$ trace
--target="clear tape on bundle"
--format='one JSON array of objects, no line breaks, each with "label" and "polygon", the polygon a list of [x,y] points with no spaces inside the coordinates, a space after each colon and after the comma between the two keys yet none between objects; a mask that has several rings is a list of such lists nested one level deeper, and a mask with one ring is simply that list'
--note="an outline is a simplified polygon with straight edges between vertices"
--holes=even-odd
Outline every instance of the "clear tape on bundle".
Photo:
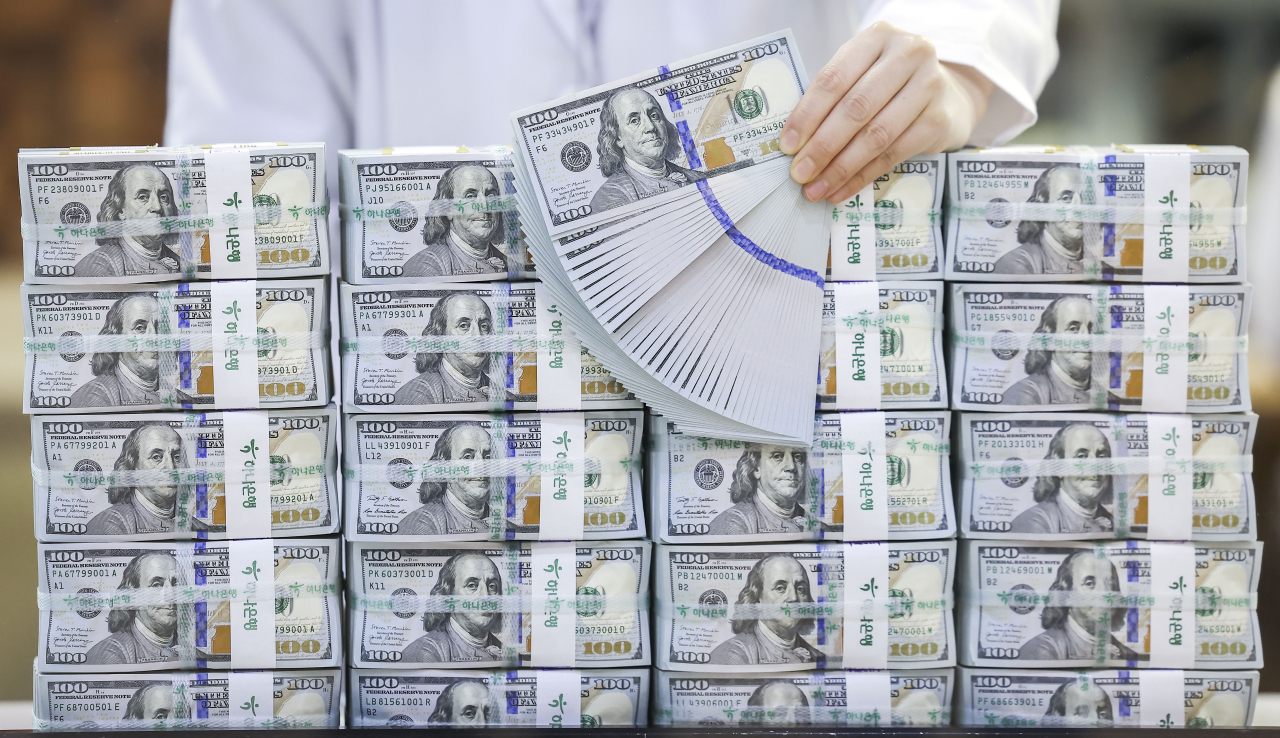
[{"label": "clear tape on bundle", "polygon": [[[118,731],[215,730],[244,730],[243,719],[234,721],[228,716],[202,718],[136,719],[105,719],[101,720],[85,719],[52,722],[33,716],[33,730],[37,732],[52,732],[73,731],[77,732]],[[337,716],[310,719],[293,716],[262,718],[255,719],[253,729],[291,729],[336,727]]]},{"label": "clear tape on bundle", "polygon": [[286,206],[277,204],[261,205],[236,213],[229,213],[216,217],[205,213],[149,218],[132,218],[79,225],[33,223],[23,218],[20,225],[23,239],[45,241],[85,241],[97,239],[178,234],[206,231],[217,225],[247,229],[253,227],[274,225],[328,217],[330,203],[318,201],[304,205]]},{"label": "clear tape on bundle", "polygon": [[989,349],[995,351],[1014,351],[1029,350],[1106,353],[1113,352],[1146,353],[1172,353],[1200,355],[1211,354],[1243,354],[1248,352],[1248,336],[1192,336],[1184,340],[1144,338],[1141,333],[1112,334],[1074,334],[1042,332],[984,331],[952,330],[951,337],[956,345],[970,349]]},{"label": "clear tape on bundle", "polygon": [[[665,599],[657,599],[655,608],[657,617],[682,622],[720,622],[730,620],[753,620],[786,618],[843,619],[845,602],[841,600],[801,603],[744,603],[714,606],[675,603]],[[924,599],[890,595],[857,599],[859,605],[870,603],[870,608],[882,608],[888,612],[890,619],[894,619],[929,612],[943,613],[950,612],[954,607],[954,601],[947,597]]]},{"label": "clear tape on bundle", "polygon": [[[37,604],[40,611],[95,611],[109,609],[128,609],[172,604],[185,605],[214,602],[251,600],[258,601],[264,599],[261,589],[251,593],[230,585],[182,585],[171,588],[147,588],[125,589],[108,592],[53,593],[37,591]],[[337,595],[341,588],[338,582],[313,581],[274,585],[274,597],[279,600],[319,598]]]},{"label": "clear tape on bundle", "polygon": [[[1012,727],[1025,728],[1029,727],[1048,728],[1115,728],[1116,724],[1111,719],[1101,720],[1084,717],[1047,715],[1040,716],[1020,714],[1010,715],[983,711],[978,708],[962,712],[960,716],[961,721],[960,725],[989,727],[993,728]],[[1137,689],[1138,683],[1136,672],[1129,672],[1135,675],[1129,683],[1133,689]],[[1004,723],[1005,719],[1013,722]]]},{"label": "clear tape on bundle", "polygon": [[631,613],[647,611],[650,605],[649,592],[614,594],[588,594],[580,592],[572,596],[548,597],[544,595],[524,594],[493,595],[477,597],[463,597],[451,595],[437,595],[397,594],[376,597],[348,592],[347,604],[353,611],[407,613],[465,613],[469,612],[510,613],[542,612],[549,605],[578,612],[580,618],[602,613]]},{"label": "clear tape on bundle", "polygon": [[[133,487],[175,485],[221,484],[224,480],[223,467],[185,467],[168,470],[123,469],[104,471],[86,469],[54,470],[38,466],[33,462],[31,466],[33,482],[38,486],[60,489],[106,487]],[[273,461],[269,466],[272,480],[296,477],[324,475],[327,471],[336,468],[336,461],[331,458],[325,463],[297,466],[286,463]]]},{"label": "clear tape on bundle", "polygon": [[1002,592],[983,590],[977,593],[962,591],[959,598],[960,607],[1040,607],[1134,609],[1150,609],[1154,608],[1173,609],[1182,608],[1193,609],[1203,616],[1221,612],[1257,610],[1258,594],[1254,592],[1228,596],[1206,588],[1196,589],[1193,597],[1190,593],[1179,595],[1171,593],[1123,593],[1115,592],[1055,590],[1039,592],[1030,589]]},{"label": "clear tape on bundle", "polygon": [[[933,709],[921,707],[893,707],[890,716],[858,709],[857,697],[846,693],[845,704],[765,707],[745,706],[737,709],[725,708],[724,715],[735,724],[752,726],[773,724],[784,718],[788,721],[787,725],[802,725],[806,728],[845,726],[862,728],[898,725],[918,727],[934,727],[950,725],[950,709],[944,706]],[[670,719],[656,724],[666,727],[705,727],[702,716],[689,709],[674,711]],[[827,687],[820,674],[811,683],[810,695]],[[789,672],[778,677],[790,685],[796,682],[797,674]]]},{"label": "clear tape on bundle", "polygon": [[[838,438],[822,439],[816,438],[811,448],[814,452],[835,453],[850,453],[865,449],[865,442],[861,444],[855,441],[847,442]],[[950,444],[948,440],[935,443],[927,443],[908,440],[903,444],[910,448],[913,458],[921,458],[933,456],[950,456]]]},{"label": "clear tape on bundle", "polygon": [[854,316],[835,316],[834,321],[836,330],[842,329],[869,329],[874,328],[882,330],[891,329],[940,329],[943,325],[942,319],[931,316],[920,318],[916,318],[889,310],[879,310],[874,317],[865,314]]},{"label": "clear tape on bundle", "polygon": [[917,218],[923,216],[930,225],[936,225],[940,223],[944,212],[940,209],[917,210],[892,207],[861,208],[853,208],[846,210],[843,221],[848,223],[859,222],[873,223],[877,225],[889,227],[904,225],[908,217]]},{"label": "clear tape on bundle", "polygon": [[1066,205],[1048,202],[1010,202],[993,200],[980,204],[951,204],[948,211],[951,217],[971,221],[1013,222],[1020,221],[1101,223],[1106,224],[1145,224],[1148,211],[1157,211],[1164,221],[1176,226],[1237,226],[1247,224],[1247,207],[1192,207],[1185,211],[1171,211],[1165,208],[1149,208],[1144,205],[1110,205],[1088,204]]},{"label": "clear tape on bundle", "polygon": [[[344,218],[349,216],[357,220],[389,220],[410,217],[435,217],[475,213],[508,212],[517,212],[517,196],[513,193],[497,197],[440,199],[403,197],[404,202],[414,207],[416,212],[407,212],[400,209],[397,203],[377,208],[341,205],[340,212]],[[397,197],[403,196],[398,192]]]},{"label": "clear tape on bundle", "polygon": [[[23,346],[26,355],[71,355],[91,353],[168,352],[214,351],[214,334],[210,332],[175,333],[132,335],[127,334],[85,335],[64,334],[56,338],[24,337]],[[310,350],[326,347],[329,343],[322,332],[299,332],[295,333],[260,333],[255,336],[238,334],[225,334],[219,347],[237,351]]]},{"label": "clear tape on bundle", "polygon": [[1253,455],[1237,455],[1233,456],[1196,456],[1189,458],[1171,458],[1154,460],[1146,456],[1071,459],[1063,458],[1022,460],[1010,459],[999,462],[968,462],[963,466],[966,476],[977,479],[1041,476],[1140,475],[1146,475],[1153,471],[1171,474],[1248,473],[1253,472]]},{"label": "clear tape on bundle", "polygon": [[355,339],[345,338],[339,343],[342,354],[375,355],[401,355],[413,353],[513,353],[534,352],[540,350],[564,350],[566,340],[563,336],[524,334],[501,334],[473,336],[404,336],[400,335],[364,336]]},{"label": "clear tape on bundle", "polygon": [[442,481],[462,478],[552,475],[590,475],[628,472],[639,468],[640,460],[631,458],[609,459],[586,457],[584,467],[575,469],[576,465],[569,461],[558,461],[554,463],[543,463],[538,458],[507,458],[470,461],[462,460],[448,460],[428,461],[416,466],[406,465],[401,466],[364,464],[344,467],[344,478],[348,480],[375,483],[401,483],[408,479]]}]

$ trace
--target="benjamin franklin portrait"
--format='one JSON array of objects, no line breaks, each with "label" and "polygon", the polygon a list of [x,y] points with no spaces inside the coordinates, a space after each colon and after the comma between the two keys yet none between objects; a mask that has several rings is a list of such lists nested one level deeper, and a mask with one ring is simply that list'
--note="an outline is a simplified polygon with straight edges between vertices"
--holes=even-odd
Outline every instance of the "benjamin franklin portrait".
[{"label": "benjamin franklin portrait", "polygon": [[[75,277],[113,277],[154,274],[177,274],[180,269],[180,257],[170,248],[178,239],[176,234],[128,235],[98,239],[98,248],[78,261],[74,269]],[[171,183],[166,174],[155,166],[147,163],[131,163],[119,169],[109,182],[106,196],[101,204],[97,217],[97,223],[141,219],[154,219],[176,216],[178,212]]]},{"label": "benjamin franklin portrait", "polygon": [[[502,629],[503,615],[492,610],[463,609],[453,613],[429,612],[424,615],[423,623],[426,634],[402,649],[402,661],[432,663],[483,662],[502,660],[502,643],[498,636]],[[476,599],[503,594],[502,579],[497,566],[487,557],[480,553],[464,551],[449,558],[441,568],[436,585],[431,590],[431,595],[446,595],[464,599]]]},{"label": "benjamin franklin portrait", "polygon": [[[446,480],[428,479],[421,482],[419,496],[422,506],[408,513],[399,524],[399,534],[421,536],[455,535],[489,530],[489,501],[491,489],[501,484],[502,478],[480,477],[457,477]],[[458,422],[447,428],[437,440],[430,461],[487,461],[493,457],[493,441],[489,433],[476,422]]]},{"label": "benjamin franklin portrait", "polygon": [[[429,405],[489,401],[491,384],[489,373],[491,353],[487,352],[449,352],[439,353],[426,352],[415,355],[415,368],[419,375],[396,390],[393,405]],[[484,336],[493,334],[493,320],[491,310],[481,297],[471,292],[452,292],[437,302],[430,312],[423,336]]]},{"label": "benjamin franklin portrait", "polygon": [[[1095,472],[1090,474],[1036,477],[1033,491],[1036,505],[1022,512],[1012,521],[1010,532],[1032,534],[1080,534],[1112,531],[1115,523],[1111,514],[1103,505],[1113,499],[1113,475]],[[1071,423],[1060,428],[1051,439],[1045,459],[1106,459],[1112,456],[1111,444],[1105,435],[1091,423]]]},{"label": "benjamin franklin portrait", "polygon": [[[70,406],[74,408],[102,407],[109,408],[125,408],[136,405],[159,405],[172,393],[179,402],[189,402],[191,398],[163,382],[160,370],[160,352],[156,351],[95,352],[90,359],[94,378],[80,387],[71,395]],[[161,306],[154,296],[143,293],[120,298],[108,309],[99,335],[120,335],[139,336],[160,334]]]},{"label": "benjamin franklin portrait", "polygon": [[[176,661],[178,657],[176,646],[177,641],[178,607],[177,603],[160,603],[128,608],[112,608],[108,615],[108,628],[110,635],[90,648],[86,655],[85,663],[89,665],[130,664],[146,664]],[[124,569],[118,590],[145,589],[162,593],[184,586],[176,558],[168,551],[151,551],[136,556]]]},{"label": "benjamin franklin portrait", "polygon": [[801,448],[754,444],[748,444],[737,462],[730,488],[730,499],[735,504],[715,517],[710,524],[710,535],[743,535],[767,533],[800,533],[812,530],[812,521],[803,505],[809,480],[808,452]]},{"label": "benjamin franklin portrait", "polygon": [[590,204],[592,213],[598,213],[664,193],[706,178],[705,174],[674,164],[682,152],[678,131],[662,110],[658,100],[642,89],[629,87],[615,92],[603,102],[597,148],[601,173],[607,178],[594,195]]},{"label": "benjamin franklin portrait", "polygon": [[[1044,631],[1026,642],[1019,650],[1018,659],[1056,661],[1096,659],[1099,639],[1106,641],[1107,658],[1123,660],[1146,659],[1115,638],[1113,633],[1125,627],[1127,610],[1123,608],[1107,608],[1102,604],[1064,606],[1046,606],[1041,614],[1041,625]],[[1099,557],[1095,550],[1082,550],[1071,554],[1061,563],[1049,591],[1079,593],[1121,593],[1119,575],[1113,563],[1108,559]]]},{"label": "benjamin franklin portrait", "polygon": [[[775,616],[766,619],[736,618],[731,621],[734,636],[715,648],[710,654],[709,663],[724,665],[748,665],[790,663],[814,663],[825,659],[824,655],[801,636],[813,630],[815,624],[812,618],[790,616],[780,612]],[[737,605],[754,604],[778,605],[813,602],[808,573],[790,554],[779,553],[764,557],[753,566],[736,601]]]},{"label": "benjamin franklin portrait", "polygon": [[[1017,233],[1020,246],[999,258],[994,264],[994,272],[1004,274],[1083,274],[1084,235],[1082,223],[1077,221],[1040,221],[1024,220],[1019,223]],[[1028,203],[1080,204],[1085,175],[1077,163],[1055,165],[1044,170],[1035,183]]]},{"label": "benjamin franklin portrait", "polygon": [[[133,485],[120,485],[109,487],[107,493],[111,507],[99,513],[88,522],[86,533],[92,536],[120,536],[173,531],[179,487],[174,484],[150,483]],[[154,471],[169,472],[187,467],[186,453],[181,436],[166,424],[155,423],[136,427],[124,440],[114,467],[115,471]]]},{"label": "benjamin franklin portrait", "polygon": [[[507,270],[506,258],[502,249],[506,236],[503,213],[486,210],[480,211],[465,211],[424,217],[423,239],[425,247],[407,260],[404,266],[404,277],[424,278],[491,273],[505,274]],[[499,181],[488,169],[480,165],[463,163],[451,168],[441,177],[433,200],[462,200],[501,197]]]},{"label": "benjamin franklin portrait", "polygon": [[[1002,404],[1023,406],[1032,405],[1080,404],[1089,402],[1091,393],[1092,352],[1029,349],[1024,362],[1026,377],[1012,385],[1003,395]],[[1034,333],[1087,336],[1094,332],[1093,305],[1086,297],[1064,296],[1055,299],[1046,306]]]}]

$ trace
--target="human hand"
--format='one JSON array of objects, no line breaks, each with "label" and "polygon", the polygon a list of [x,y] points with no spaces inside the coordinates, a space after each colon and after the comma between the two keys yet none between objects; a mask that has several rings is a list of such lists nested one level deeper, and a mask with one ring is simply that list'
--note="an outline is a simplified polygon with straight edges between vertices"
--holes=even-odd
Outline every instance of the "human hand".
[{"label": "human hand", "polygon": [[817,76],[787,120],[779,143],[783,153],[794,154],[790,176],[804,187],[804,195],[813,202],[826,198],[834,204],[848,199],[898,163],[918,153],[933,153],[961,148],[984,115],[994,85],[973,68],[939,62],[932,42],[884,22],[875,23],[844,44]]}]

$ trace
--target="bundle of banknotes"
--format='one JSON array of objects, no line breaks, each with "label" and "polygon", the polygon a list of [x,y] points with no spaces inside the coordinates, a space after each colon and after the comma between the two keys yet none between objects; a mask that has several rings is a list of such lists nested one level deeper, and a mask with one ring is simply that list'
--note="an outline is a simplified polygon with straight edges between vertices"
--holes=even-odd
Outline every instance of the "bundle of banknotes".
[{"label": "bundle of banknotes", "polygon": [[861,727],[933,727],[949,725],[955,678],[954,669],[880,671],[817,671],[799,674],[762,672],[726,674],[656,671],[654,724],[662,726],[693,727],[741,726],[745,728],[822,726]]},{"label": "bundle of banknotes", "polygon": [[31,425],[36,538],[42,542],[152,540],[191,538],[218,539],[244,537],[231,503],[236,497],[227,494],[228,470],[234,456],[226,446],[228,416],[233,424],[248,413],[261,414],[270,466],[268,498],[263,506],[270,519],[270,535],[277,538],[319,536],[338,532],[337,451],[338,413],[333,406],[326,408],[264,411],[34,416]]},{"label": "bundle of banknotes", "polygon": [[343,275],[352,285],[417,280],[439,282],[534,279],[536,273],[522,241],[516,208],[512,150],[506,147],[407,147],[339,151],[339,182],[343,237]]},{"label": "bundle of banknotes", "polygon": [[21,291],[26,362],[23,412],[55,414],[157,410],[320,407],[331,399],[327,279],[313,279],[101,286],[25,284]]},{"label": "bundle of banknotes", "polygon": [[198,279],[240,279],[327,276],[330,272],[325,150],[324,143],[285,144],[270,143],[199,147],[120,147],[19,150],[18,163],[22,210],[24,276],[26,283],[99,285]]},{"label": "bundle of banknotes", "polygon": [[938,280],[943,274],[942,204],[946,154],[920,154],[898,164],[851,198],[838,204],[832,209],[830,236],[831,247],[827,272],[827,281]]},{"label": "bundle of banknotes", "polygon": [[[348,540],[409,542],[520,539],[541,540],[544,488],[550,490],[557,445],[551,435],[544,435],[542,415],[535,413],[505,414],[352,415],[346,424],[346,535]],[[583,513],[583,540],[642,538],[646,532],[641,490],[641,453],[644,423],[642,411],[611,410],[584,413],[584,448]]]},{"label": "bundle of banknotes", "polygon": [[1233,146],[1168,146],[1056,147],[1010,146],[959,151],[948,156],[949,193],[946,280],[968,281],[1074,282],[1098,281],[1186,283],[1241,283],[1245,277],[1245,216],[1248,152]]},{"label": "bundle of banknotes", "polygon": [[657,635],[656,666],[662,670],[737,673],[748,667],[767,672],[811,671],[817,669],[929,669],[956,664],[956,633],[953,626],[951,594],[956,573],[955,541],[847,544],[800,543],[740,546],[655,546],[655,619]]},{"label": "bundle of banknotes", "polygon": [[249,540],[204,543],[144,542],[46,544],[38,545],[40,622],[37,667],[41,673],[92,673],[141,672],[175,669],[255,669],[341,667],[341,551],[338,537],[313,539]]},{"label": "bundle of banknotes", "polygon": [[351,652],[348,664],[358,669],[553,667],[595,668],[648,666],[651,662],[652,643],[649,633],[649,579],[652,551],[649,542],[638,541],[549,543],[446,543],[434,548],[405,543],[355,541],[348,544],[347,583]]},{"label": "bundle of banknotes", "polygon": [[223,729],[339,728],[343,677],[342,669],[298,669],[293,670],[75,674],[36,674],[34,681],[34,728],[38,731],[90,731],[113,730],[138,731]]},{"label": "bundle of banknotes", "polygon": [[815,416],[815,443],[810,447],[777,446],[682,435],[666,418],[651,415],[652,448],[649,455],[650,502],[655,540],[662,543],[737,543],[800,540],[909,540],[953,537],[956,531],[950,474],[950,413],[946,411],[892,411],[859,413],[826,413]]},{"label": "bundle of banknotes", "polygon": [[516,199],[524,236],[544,284],[582,343],[637,396],[690,434],[805,445],[811,442],[812,366],[806,361],[766,361],[760,347],[777,357],[814,356],[818,350],[831,206],[808,202],[788,175],[789,158],[780,152],[779,135],[808,80],[791,32],[781,32],[683,60],[512,114],[516,143]]},{"label": "bundle of banknotes", "polygon": [[[1140,414],[1049,413],[960,413],[957,418],[960,534],[968,538],[1057,540],[1169,538],[1149,533],[1149,525],[1164,500],[1164,472],[1151,470],[1159,440],[1150,436],[1151,423],[1164,418]],[[1187,417],[1188,463],[1183,475],[1190,478],[1190,505],[1182,512],[1190,538],[1197,541],[1255,541],[1258,534],[1251,452],[1259,418],[1254,413],[1194,415]]]},{"label": "bundle of banknotes", "polygon": [[960,667],[956,677],[957,725],[992,728],[1030,728],[1053,727],[1090,728],[1130,727],[1177,728],[1250,728],[1260,687],[1259,671],[1244,671],[985,669]]},{"label": "bundle of banknotes", "polygon": [[378,669],[361,669],[351,671],[348,727],[432,728],[456,726],[511,726],[587,728],[648,725],[651,673],[648,668],[572,670],[556,669],[409,671]]}]

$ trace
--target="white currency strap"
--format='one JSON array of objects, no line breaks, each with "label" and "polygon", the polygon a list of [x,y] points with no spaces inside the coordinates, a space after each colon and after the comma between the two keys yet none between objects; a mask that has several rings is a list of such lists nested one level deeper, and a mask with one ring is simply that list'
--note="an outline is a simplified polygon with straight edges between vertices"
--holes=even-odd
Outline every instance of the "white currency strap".
[{"label": "white currency strap", "polygon": [[841,448],[841,459],[843,478],[843,541],[888,541],[889,524],[885,432],[885,412],[877,412],[845,413],[840,414]]},{"label": "white currency strap", "polygon": [[1195,549],[1192,544],[1174,543],[1150,543],[1151,558],[1150,573],[1152,596],[1182,596],[1182,605],[1171,601],[1168,605],[1152,607],[1150,624],[1150,668],[1193,668],[1195,660],[1195,598],[1196,586]]},{"label": "white currency strap", "polygon": [[228,539],[270,538],[272,534],[272,516],[270,494],[270,478],[269,421],[267,411],[223,412],[224,500],[226,515],[226,534]]},{"label": "white currency strap", "polygon": [[228,681],[228,711],[230,727],[237,728],[242,727],[246,728],[259,726],[274,718],[274,680],[272,671],[234,671],[227,673]]},{"label": "white currency strap", "polygon": [[581,672],[577,670],[556,670],[544,669],[536,672],[535,697],[537,702],[536,719],[536,727],[581,727]]},{"label": "white currency strap", "polygon": [[888,727],[892,725],[891,714],[892,709],[891,674],[886,670],[878,671],[845,671],[846,724],[868,727]]},{"label": "white currency strap", "polygon": [[846,543],[844,547],[843,669],[886,669],[888,665],[889,646],[888,631],[888,613],[882,602],[888,595],[889,551],[887,543]]},{"label": "white currency strap", "polygon": [[[879,410],[882,394],[880,371],[879,290],[877,282],[854,282],[850,283],[832,283],[835,297],[836,389],[838,408]],[[846,318],[856,321],[851,326]]]},{"label": "white currency strap", "polygon": [[1189,211],[1191,175],[1191,155],[1187,153],[1148,153],[1143,155],[1145,208],[1143,247],[1143,282],[1183,283],[1188,282],[1190,230],[1186,224]]},{"label": "white currency strap", "polygon": [[214,223],[209,231],[210,247],[211,277],[216,280],[233,279],[250,279],[256,276],[256,244],[253,226],[227,226],[222,216],[234,216],[238,219],[241,212],[252,212],[253,200],[249,150],[241,148],[218,148],[205,151],[205,183],[208,211]]},{"label": "white currency strap", "polygon": [[[1143,360],[1141,409],[1145,412],[1186,413],[1189,357],[1187,351],[1165,350],[1157,343],[1144,350]],[[1147,285],[1143,291],[1143,337],[1145,342],[1172,341],[1186,343],[1189,338],[1189,288],[1185,285]]]},{"label": "white currency strap", "polygon": [[[259,408],[258,367],[258,352],[252,341],[257,335],[256,281],[213,282],[210,286],[210,303],[213,337],[214,407],[218,409]],[[247,342],[231,342],[227,339],[233,336],[247,339]]]},{"label": "white currency strap", "polygon": [[1138,671],[1140,712],[1140,727],[1185,728],[1186,717],[1185,708],[1185,676],[1181,669],[1143,669]]},{"label": "white currency strap", "polygon": [[581,343],[568,329],[563,312],[559,311],[554,298],[545,285],[540,282],[535,284],[536,328],[538,337],[550,336],[551,340],[544,346],[540,340],[537,352],[537,410],[580,410],[582,400],[581,375]]},{"label": "white currency strap", "polygon": [[[1191,471],[1192,449],[1192,419],[1185,415],[1148,415],[1147,419],[1148,487],[1148,519],[1147,540],[1186,541],[1192,539],[1193,505],[1193,475]],[[1186,473],[1176,473],[1163,467],[1169,460],[1186,460]]]},{"label": "white currency strap", "polygon": [[566,464],[566,469],[562,474],[555,471],[540,473],[539,541],[575,541],[584,538],[585,488],[585,457],[586,427],[584,413],[540,413],[541,462],[545,470],[549,465]]},{"label": "white currency strap", "polygon": [[576,549],[574,543],[535,543],[530,545],[533,586],[532,595],[535,601],[545,601],[545,605],[536,605],[531,615],[533,621],[530,665],[537,667],[570,667],[574,664],[576,652],[576,611],[561,603],[576,595]]},{"label": "white currency strap", "polygon": [[876,227],[873,220],[874,208],[874,184],[869,184],[851,199],[834,206],[830,242],[831,280],[835,282],[851,282],[872,281],[876,280]]},{"label": "white currency strap", "polygon": [[244,599],[231,602],[231,669],[270,669],[275,667],[275,616],[274,545],[271,539],[228,541],[229,578],[231,586],[244,594]]}]

